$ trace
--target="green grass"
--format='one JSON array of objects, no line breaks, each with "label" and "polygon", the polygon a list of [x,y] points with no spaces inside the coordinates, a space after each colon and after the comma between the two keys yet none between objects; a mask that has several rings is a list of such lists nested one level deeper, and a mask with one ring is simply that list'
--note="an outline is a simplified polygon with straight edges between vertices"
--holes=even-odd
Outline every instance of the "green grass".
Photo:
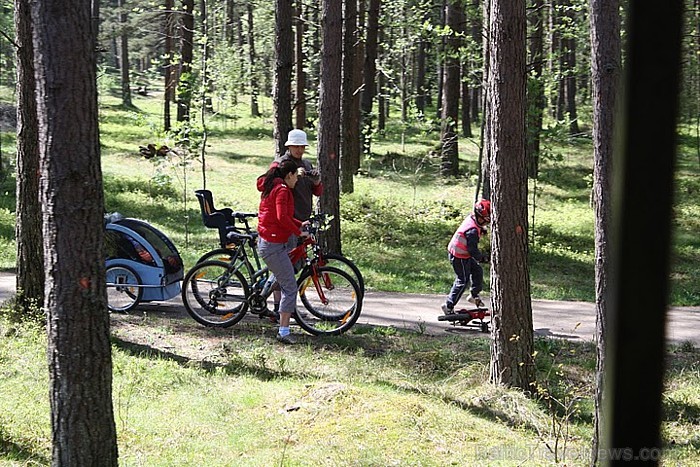
[{"label": "green grass", "polygon": [[[355,193],[341,197],[342,237],[343,254],[353,259],[364,272],[370,290],[445,293],[454,279],[444,249],[456,226],[471,208],[476,182],[478,150],[474,140],[460,140],[461,177],[445,180],[438,177],[438,163],[434,151],[439,134],[427,125],[410,125],[391,120],[385,132],[374,136],[371,156],[365,159],[355,182]],[[101,133],[106,209],[150,221],[171,237],[189,266],[204,253],[218,245],[216,233],[203,227],[193,190],[203,187],[200,150],[165,160],[140,158],[137,148],[150,142],[176,145],[159,131],[162,110],[159,97],[134,96],[134,109],[123,109],[116,97],[105,94],[100,97]],[[566,139],[555,128],[543,142],[544,151],[539,181],[530,183],[530,272],[533,298],[594,301],[594,234],[590,190],[592,179],[592,146],[589,138]],[[265,171],[273,155],[270,115],[252,119],[245,104],[239,104],[207,119],[206,187],[214,193],[215,205],[256,212],[259,194],[254,187],[255,178]],[[700,305],[700,268],[696,267],[700,251],[700,187],[699,166],[693,129],[681,127],[674,213],[674,235],[671,303],[675,305]],[[0,188],[0,268],[14,268],[14,179],[7,175]],[[15,147],[11,135],[3,132],[4,160],[10,160]],[[306,157],[315,162],[315,134]],[[270,105],[264,101],[262,108],[269,112]]]},{"label": "green grass", "polygon": [[[587,465],[590,438],[595,352],[593,346],[548,339],[536,339],[536,366],[541,398],[527,398],[520,392],[488,385],[489,340],[458,335],[438,337],[361,326],[341,338],[317,338],[295,347],[281,348],[273,345],[269,327],[243,322],[228,331],[181,325],[155,312],[147,316],[118,316],[113,332],[113,398],[121,464],[151,466],[192,465],[250,466],[269,465],[552,465],[555,459],[567,465]],[[0,465],[48,465],[50,456],[50,430],[44,330],[36,326],[11,324],[0,318]],[[699,352],[687,346],[669,349],[670,368],[664,402],[664,461],[671,465],[695,465],[700,461],[698,432],[700,399]],[[130,341],[123,325],[139,326],[147,338],[137,344]]]},{"label": "green grass", "polygon": [[[272,346],[272,328],[243,322],[228,330],[213,330],[150,313],[113,317],[127,324],[113,326],[113,394],[121,465],[167,466],[176,465],[550,465],[556,461],[570,465],[588,465],[595,355],[592,346],[548,339],[535,340],[539,398],[488,385],[489,342],[481,337],[415,335],[394,329],[357,326],[348,334],[330,339],[317,338],[291,349]],[[437,160],[429,155],[438,137],[428,129],[392,123],[384,135],[375,135],[372,155],[364,163],[352,195],[342,195],[341,208],[344,253],[358,264],[370,289],[443,294],[454,280],[445,252],[446,243],[473,203],[478,155],[474,143],[460,140],[462,176],[445,181],[437,177]],[[216,232],[203,228],[193,190],[202,187],[199,154],[155,163],[139,157],[138,147],[149,142],[173,144],[157,131],[161,101],[134,95],[136,110],[121,109],[114,97],[102,96],[101,101],[101,137],[106,209],[146,220],[163,230],[181,251],[187,266],[218,244]],[[548,152],[537,185],[530,270],[533,298],[593,301],[593,213],[589,203],[592,148],[588,139],[547,141]],[[51,443],[44,332],[28,325],[10,324],[0,317],[0,465],[49,465]],[[242,106],[226,111],[236,119],[211,118],[206,159],[207,188],[213,191],[216,205],[255,212],[259,201],[254,179],[267,168],[273,154],[270,115],[251,120]],[[700,240],[700,182],[697,156],[691,130],[682,129],[674,220],[672,303],[678,305],[700,305]],[[664,462],[671,466],[700,464],[700,374],[698,351],[688,345],[669,348],[663,424]],[[9,175],[0,181],[0,268],[14,268],[14,179]],[[3,161],[11,160],[14,143],[12,134],[2,133]],[[314,134],[308,157],[315,161]]]}]

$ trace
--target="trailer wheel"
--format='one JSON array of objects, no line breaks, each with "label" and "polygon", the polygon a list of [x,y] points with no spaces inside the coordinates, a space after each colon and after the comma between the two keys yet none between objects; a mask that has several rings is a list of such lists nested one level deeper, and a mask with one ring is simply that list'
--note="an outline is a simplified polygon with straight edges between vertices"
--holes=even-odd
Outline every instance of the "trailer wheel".
[{"label": "trailer wheel", "polygon": [[143,295],[142,282],[139,276],[134,270],[127,266],[119,265],[107,267],[106,274],[107,297],[108,309],[112,312],[126,312],[131,310],[138,305]]}]

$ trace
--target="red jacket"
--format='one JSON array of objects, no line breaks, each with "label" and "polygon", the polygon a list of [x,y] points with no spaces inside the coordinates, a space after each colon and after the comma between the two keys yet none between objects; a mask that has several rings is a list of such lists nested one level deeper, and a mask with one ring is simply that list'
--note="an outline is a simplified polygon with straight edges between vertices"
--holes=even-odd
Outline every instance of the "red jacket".
[{"label": "red jacket", "polygon": [[[295,217],[300,220],[308,220],[313,210],[313,196],[322,197],[324,187],[322,183],[314,184],[314,178],[309,176],[299,177],[296,185],[293,190],[295,203]],[[313,169],[312,163],[305,159],[298,159],[293,157],[287,152],[280,158],[275,160],[271,163],[269,169],[278,166],[282,161],[291,160],[296,164],[297,168],[303,168],[308,175]],[[257,181],[257,187],[259,191],[263,191],[264,176],[260,176]]]},{"label": "red jacket", "polygon": [[300,231],[301,221],[294,218],[294,198],[292,192],[280,178],[276,179],[273,188],[267,197],[261,199],[258,214],[258,232],[261,238],[272,243],[286,243],[291,234],[300,235]]}]

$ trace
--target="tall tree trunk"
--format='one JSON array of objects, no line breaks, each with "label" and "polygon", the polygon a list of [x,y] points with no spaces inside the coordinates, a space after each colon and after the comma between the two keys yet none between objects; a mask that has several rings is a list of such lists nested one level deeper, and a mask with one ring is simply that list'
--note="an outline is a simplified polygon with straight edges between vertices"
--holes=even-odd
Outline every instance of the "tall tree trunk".
[{"label": "tall tree trunk", "polygon": [[440,174],[444,177],[459,175],[458,145],[458,136],[457,129],[459,113],[460,86],[460,67],[458,54],[460,43],[459,37],[462,31],[463,16],[460,1],[451,0],[447,2],[445,13],[445,22],[450,32],[445,44],[444,78],[443,85],[441,120],[442,124],[441,133],[441,159]]},{"label": "tall tree trunk", "polygon": [[[214,37],[210,30],[210,23],[211,19],[207,11],[207,0],[200,0],[200,10],[199,14],[201,25],[201,34],[205,39],[201,45],[201,75],[202,83],[201,87],[202,113],[202,117],[208,112],[214,111],[211,95],[212,95],[214,86],[210,75],[209,66],[209,61],[212,54],[212,44]],[[201,146],[204,150],[205,145]]]},{"label": "tall tree trunk", "polygon": [[33,2],[34,36],[41,178],[40,197],[42,203],[45,265],[49,376],[52,437],[52,465],[87,465],[116,466],[118,458],[112,399],[111,349],[109,335],[109,316],[106,305],[103,218],[104,208],[99,139],[96,76],[96,34],[91,25],[91,0],[55,0],[51,2]]},{"label": "tall tree trunk", "polygon": [[292,17],[293,13],[292,0],[275,0],[276,7],[275,12],[275,80],[273,90],[274,134],[274,138],[276,142],[276,156],[284,154],[287,135],[292,128],[292,108],[291,83],[293,67],[294,36],[292,30]]},{"label": "tall tree trunk", "polygon": [[613,157],[613,132],[616,113],[617,96],[620,90],[619,81],[621,70],[621,22],[618,0],[590,0],[591,57],[593,92],[593,121],[594,167],[593,201],[595,212],[595,273],[596,295],[596,340],[597,352],[594,424],[591,461],[592,465],[597,465],[602,431],[602,413],[606,366],[605,362],[608,322],[607,317],[610,309],[608,296],[606,292],[611,285],[610,277],[611,252],[608,246],[612,240],[611,232]]},{"label": "tall tree trunk", "polygon": [[421,34],[417,47],[416,58],[416,81],[415,85],[416,89],[416,94],[415,103],[417,112],[420,117],[423,117],[425,113],[426,99],[426,87],[425,83],[426,79],[426,55],[427,42],[423,36],[423,34]]},{"label": "tall tree trunk", "polygon": [[518,387],[525,391],[532,391],[535,378],[533,359],[533,330],[528,261],[527,177],[525,159],[526,27],[525,0],[491,0],[490,38],[491,47],[488,86],[490,117],[491,122],[489,142],[491,146],[492,200],[493,209],[491,246],[492,250],[491,298],[493,325],[491,350],[490,379],[495,384]]},{"label": "tall tree trunk", "polygon": [[32,24],[30,0],[16,0],[14,14],[17,49],[17,132],[16,143],[17,147],[16,208],[16,240],[17,254],[16,265],[17,273],[16,278],[17,302],[23,313],[31,313],[40,316],[44,300],[44,280],[42,218],[41,206],[39,202],[39,137],[34,70],[34,52],[32,40]]},{"label": "tall tree trunk", "polygon": [[306,125],[306,73],[303,66],[306,61],[306,57],[304,51],[304,42],[305,22],[303,18],[302,2],[297,0],[296,5],[296,10],[295,47],[296,73],[295,114],[296,122],[295,127],[299,129],[304,129]]},{"label": "tall tree trunk", "polygon": [[[479,122],[479,116],[483,99],[482,94],[482,90],[484,87],[485,74],[483,70],[485,65],[478,65],[478,61],[474,60],[471,67],[476,78],[470,80],[471,86],[471,118],[474,123]],[[483,19],[483,12],[484,8],[480,6],[481,0],[472,0],[472,15],[469,20],[470,28],[470,34],[473,41],[477,46],[476,48],[481,54],[482,63],[485,64],[483,43],[482,36],[484,32]]]},{"label": "tall tree trunk", "polygon": [[173,70],[174,50],[173,52],[174,42],[173,37],[174,27],[173,0],[165,0],[165,7],[163,27],[164,37],[164,59],[165,61],[163,69],[164,75],[164,103],[163,124],[165,133],[171,131],[171,120],[170,105],[174,98],[175,83]]},{"label": "tall tree trunk", "polygon": [[491,121],[489,105],[488,86],[488,81],[490,73],[491,37],[491,30],[490,26],[491,18],[491,4],[490,0],[485,0],[482,5],[483,9],[483,19],[482,23],[484,40],[482,44],[483,62],[482,96],[483,106],[483,116],[481,124],[479,163],[478,167],[480,175],[478,182],[476,191],[475,202],[479,200],[480,187],[483,199],[491,199],[491,146],[490,142],[491,134]]},{"label": "tall tree trunk", "polygon": [[128,44],[128,14],[124,4],[124,0],[118,0],[118,6],[120,10],[120,24],[121,28],[120,37],[120,55],[121,87],[122,105],[127,108],[133,107],[131,96],[129,51]]},{"label": "tall tree trunk", "polygon": [[354,176],[360,165],[361,144],[360,139],[360,99],[359,87],[361,83],[360,50],[360,40],[358,26],[358,9],[357,0],[348,0],[345,2],[343,40],[344,47],[342,75],[342,101],[341,112],[343,136],[342,143],[340,173],[341,192],[351,194],[354,190]]},{"label": "tall tree trunk", "polygon": [[566,38],[562,38],[562,50],[564,57],[563,73],[565,92],[564,91],[565,100],[564,98],[565,111],[569,121],[569,134],[573,136],[580,133],[578,122],[576,98],[577,94],[576,55],[577,49],[576,39],[573,31],[576,20],[575,13],[571,5],[571,0],[564,0],[563,5],[565,9],[566,26],[569,31],[567,31]]},{"label": "tall tree trunk", "polygon": [[[446,40],[443,35],[438,42],[437,47],[438,47],[436,64],[437,84],[437,95],[436,118],[441,120],[442,116],[442,109],[444,90],[443,92],[445,74],[444,67],[445,58]],[[440,17],[440,28],[444,30],[446,23],[446,13],[448,0],[441,0]]]},{"label": "tall tree trunk", "polygon": [[372,116],[373,103],[376,92],[376,65],[378,42],[380,0],[369,0],[369,7],[367,11],[367,24],[365,36],[365,55],[363,71],[363,88],[361,101],[362,119],[363,150],[365,154],[369,154],[371,150]]},{"label": "tall tree trunk", "polygon": [[377,130],[381,133],[383,133],[386,127],[387,109],[388,102],[387,101],[385,91],[386,93],[386,78],[383,72],[379,72],[377,76]]},{"label": "tall tree trunk", "polygon": [[251,115],[253,117],[259,117],[260,115],[258,98],[259,94],[259,87],[257,67],[257,58],[255,48],[254,21],[253,18],[253,6],[250,1],[247,5],[248,40],[249,58],[250,99]]},{"label": "tall tree trunk", "polygon": [[527,136],[526,153],[528,168],[528,176],[533,179],[537,178],[539,169],[540,137],[543,122],[544,100],[544,85],[542,76],[543,66],[543,18],[544,0],[534,0],[529,18],[531,29],[529,36],[529,58],[531,71],[528,76],[528,82],[527,99],[528,103],[527,122]]},{"label": "tall tree trunk", "polygon": [[472,137],[472,133],[471,126],[472,122],[470,113],[471,109],[470,96],[470,86],[468,81],[466,78],[469,72],[466,63],[462,63],[461,78],[461,121],[462,135],[466,138]]},{"label": "tall tree trunk", "polygon": [[183,9],[181,25],[181,36],[180,53],[181,57],[177,95],[178,108],[177,117],[178,122],[190,122],[190,112],[194,82],[193,81],[192,71],[194,31],[194,0],[182,0]]},{"label": "tall tree trunk", "polygon": [[[234,0],[230,0],[232,5],[235,34],[235,43],[238,47],[237,55],[239,60],[239,67],[241,71],[241,75],[243,75],[246,69],[246,61],[245,46],[248,41],[243,29],[243,22],[244,6],[237,4]],[[250,81],[247,84],[245,79],[239,79],[239,88],[242,93],[246,93],[246,86]]]},{"label": "tall tree trunk", "polygon": [[341,2],[334,0],[322,0],[322,44],[321,81],[319,95],[318,163],[324,186],[324,194],[321,198],[323,212],[332,215],[333,219],[324,239],[328,251],[341,253],[339,190],[340,110],[342,47],[342,11]]}]

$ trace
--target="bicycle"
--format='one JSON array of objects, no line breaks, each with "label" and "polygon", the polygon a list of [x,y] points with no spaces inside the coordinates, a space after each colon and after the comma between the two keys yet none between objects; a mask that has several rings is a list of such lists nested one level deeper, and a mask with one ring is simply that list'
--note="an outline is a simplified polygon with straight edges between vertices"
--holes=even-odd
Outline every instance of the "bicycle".
[{"label": "bicycle", "polygon": [[[207,260],[195,265],[184,278],[182,289],[182,300],[189,315],[204,326],[229,327],[241,321],[248,311],[261,317],[272,316],[267,306],[267,298],[272,294],[274,278],[267,267],[254,267],[247,251],[247,246],[254,246],[255,235],[230,232],[227,237],[234,244],[229,261]],[[300,312],[298,305],[292,316],[299,326],[311,335],[338,335],[350,329],[356,322],[360,315],[362,307],[362,296],[358,284],[346,271],[330,266],[321,266],[315,257],[308,257],[309,246],[313,252],[316,243],[316,233],[312,232],[289,254],[293,264],[303,263],[297,282],[299,291],[298,298],[308,312]]]},{"label": "bicycle", "polygon": [[[344,256],[339,254],[324,252],[320,245],[316,241],[312,246],[312,254],[316,261],[322,266],[326,265],[335,267],[344,271],[351,275],[358,285],[360,289],[360,293],[364,296],[365,287],[364,279],[361,272],[351,260]],[[226,246],[215,249],[208,252],[201,256],[197,261],[198,263],[214,259],[215,260],[226,262],[230,261],[234,254],[237,247],[235,243],[228,242]],[[257,213],[247,213],[233,212],[230,218],[238,220],[244,224],[244,228],[240,228],[233,225],[229,226],[229,232],[243,233],[254,236],[258,234],[249,226],[248,218],[257,217]],[[326,227],[330,216],[320,213],[311,216],[309,220],[309,231],[317,233],[322,231]],[[257,254],[255,259],[259,270],[260,268],[260,263]]]}]

